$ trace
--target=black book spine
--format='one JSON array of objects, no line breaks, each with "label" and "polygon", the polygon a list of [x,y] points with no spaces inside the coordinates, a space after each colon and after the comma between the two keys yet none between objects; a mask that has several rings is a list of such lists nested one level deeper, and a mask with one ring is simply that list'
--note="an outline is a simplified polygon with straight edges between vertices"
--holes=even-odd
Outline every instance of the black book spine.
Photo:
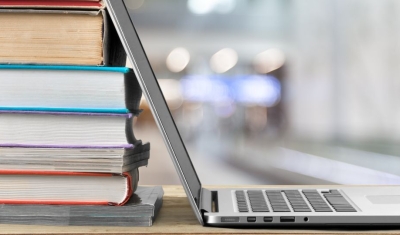
[{"label": "black book spine", "polygon": [[107,12],[107,10],[105,10],[103,16],[104,14],[104,26],[105,36],[104,40],[105,40],[104,46],[105,48],[104,63],[106,66],[119,67],[125,67],[126,63],[127,55],[120,40],[117,32],[110,17]]},{"label": "black book spine", "polygon": [[130,72],[125,74],[125,102],[126,106],[130,111],[133,115],[138,115],[141,111],[139,108],[140,103],[142,95],[142,91],[134,73],[132,71]]}]

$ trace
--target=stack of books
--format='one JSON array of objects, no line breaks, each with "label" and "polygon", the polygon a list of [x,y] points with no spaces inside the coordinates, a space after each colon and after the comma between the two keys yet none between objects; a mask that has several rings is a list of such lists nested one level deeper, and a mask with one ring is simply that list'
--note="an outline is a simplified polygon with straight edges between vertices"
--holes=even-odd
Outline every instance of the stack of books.
[{"label": "stack of books", "polygon": [[46,0],[0,1],[0,183],[0,204],[4,204],[0,218],[0,222],[32,224],[115,225],[150,226],[161,205],[163,192],[161,188],[137,188],[139,177],[138,168],[148,164],[150,145],[136,139],[133,133],[133,124],[136,116],[140,114],[139,105],[142,93],[139,85],[131,69],[125,67],[126,56],[102,2],[95,0],[76,0],[70,1]]}]

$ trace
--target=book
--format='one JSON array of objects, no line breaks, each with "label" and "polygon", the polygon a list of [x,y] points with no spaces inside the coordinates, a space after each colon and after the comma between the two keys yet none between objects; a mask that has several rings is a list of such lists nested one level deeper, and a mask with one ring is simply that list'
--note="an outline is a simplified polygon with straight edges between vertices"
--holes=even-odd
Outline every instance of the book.
[{"label": "book", "polygon": [[0,204],[37,204],[80,205],[122,205],[127,202],[137,186],[138,172],[137,168],[129,172],[125,172],[121,175],[117,174],[103,173],[62,172],[46,171],[25,171],[11,170],[0,170],[0,180],[1,184],[0,197]]},{"label": "book", "polygon": [[104,8],[103,2],[99,0],[0,0],[0,7],[15,8],[53,8],[74,9],[99,9]]},{"label": "book", "polygon": [[18,170],[41,171],[85,172],[106,173],[113,173],[120,174],[148,164],[150,145],[149,143],[142,144],[142,141],[136,141],[133,147],[129,148],[118,148],[114,147],[104,148],[99,147],[93,148],[69,148],[53,147],[31,146],[29,148],[19,147],[0,147],[0,169],[5,170]]},{"label": "book", "polygon": [[0,216],[0,223],[5,224],[38,225],[69,226],[151,226],[158,214],[163,202],[163,190],[161,186],[151,187],[147,187],[139,186],[130,199],[124,206],[97,206],[83,205],[79,206],[73,205],[19,205],[7,204],[1,205]]},{"label": "book", "polygon": [[117,39],[116,33],[106,12],[102,9],[98,10],[50,9],[14,9],[4,6],[0,8],[0,38],[0,63],[5,64],[42,64],[65,65],[125,65],[126,57],[121,44]]},{"label": "book", "polygon": [[91,112],[108,112],[127,113],[129,108],[133,113],[138,112],[142,91],[132,70],[125,67],[80,66],[13,65],[0,65],[0,109],[4,109],[13,110],[15,106],[18,109],[42,111],[66,111],[70,110],[79,112],[83,110]]},{"label": "book", "polygon": [[130,113],[126,114],[106,113],[63,112],[52,112],[13,110],[0,110],[0,146],[9,147],[34,147],[39,146],[46,147],[87,148],[108,147],[131,148],[136,141],[133,132],[133,115]]}]

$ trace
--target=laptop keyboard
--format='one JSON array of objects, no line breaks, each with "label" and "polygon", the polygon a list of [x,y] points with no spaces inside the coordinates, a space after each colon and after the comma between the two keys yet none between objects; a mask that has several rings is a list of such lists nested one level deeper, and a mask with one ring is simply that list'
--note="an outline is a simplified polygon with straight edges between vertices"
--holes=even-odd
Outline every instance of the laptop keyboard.
[{"label": "laptop keyboard", "polygon": [[312,189],[306,189],[302,190],[239,190],[235,191],[237,202],[239,212],[311,212],[357,212],[355,208],[344,198],[338,190],[330,190],[326,192],[322,192]]}]

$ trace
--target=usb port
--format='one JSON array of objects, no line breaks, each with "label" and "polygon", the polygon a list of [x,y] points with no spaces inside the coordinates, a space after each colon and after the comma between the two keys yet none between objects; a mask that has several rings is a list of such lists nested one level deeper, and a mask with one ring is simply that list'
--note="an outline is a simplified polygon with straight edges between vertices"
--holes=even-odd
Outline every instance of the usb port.
[{"label": "usb port", "polygon": [[247,217],[247,222],[256,222],[256,217]]},{"label": "usb port", "polygon": [[273,221],[273,217],[264,217],[264,222],[272,222]]},{"label": "usb port", "polygon": [[284,216],[280,217],[280,222],[295,222],[295,217],[289,216]]}]

